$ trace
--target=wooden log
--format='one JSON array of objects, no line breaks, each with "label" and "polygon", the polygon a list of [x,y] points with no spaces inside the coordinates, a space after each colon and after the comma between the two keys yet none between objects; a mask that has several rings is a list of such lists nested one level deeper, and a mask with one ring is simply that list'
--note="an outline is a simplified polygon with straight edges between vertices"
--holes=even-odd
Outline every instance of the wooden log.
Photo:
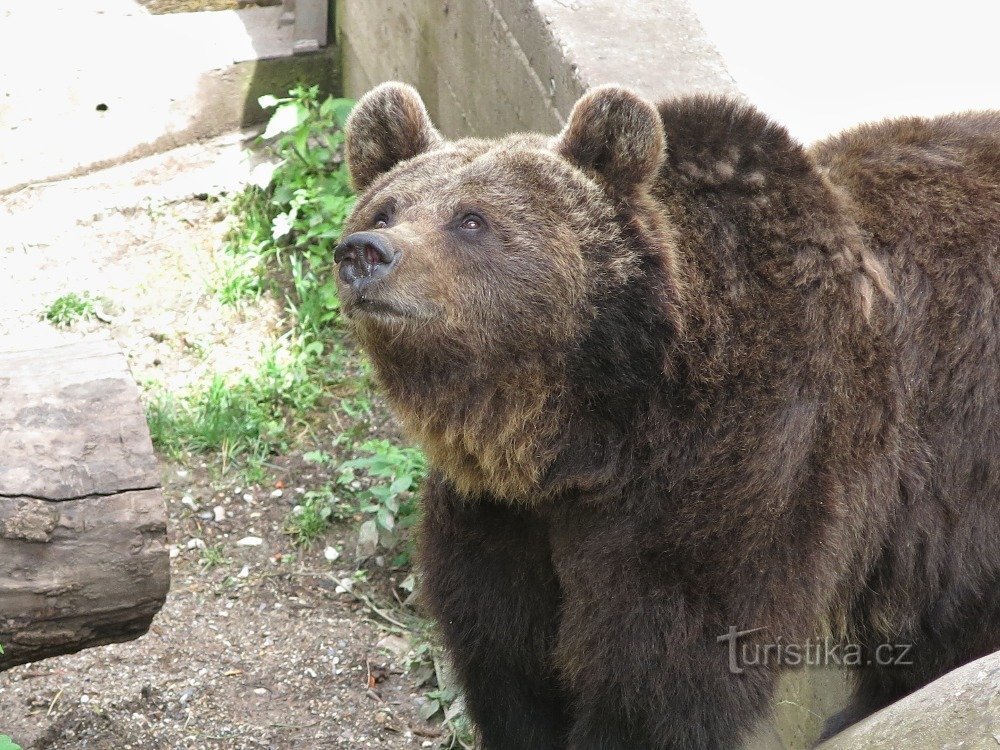
[{"label": "wooden log", "polygon": [[169,558],[166,535],[166,516],[156,461],[138,391],[120,349],[110,340],[90,340],[40,350],[0,353],[0,647],[0,672],[13,666],[98,645],[133,639],[145,633],[164,601],[169,587]]}]

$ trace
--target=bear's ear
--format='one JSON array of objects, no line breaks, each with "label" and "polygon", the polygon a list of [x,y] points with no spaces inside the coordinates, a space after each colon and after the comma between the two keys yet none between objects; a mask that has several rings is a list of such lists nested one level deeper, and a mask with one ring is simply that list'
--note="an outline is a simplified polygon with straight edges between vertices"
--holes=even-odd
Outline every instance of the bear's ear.
[{"label": "bear's ear", "polygon": [[445,141],[433,126],[420,96],[412,86],[398,82],[382,83],[364,95],[354,108],[346,124],[346,139],[345,152],[352,183],[357,192],[362,192],[378,177],[399,163],[436,147]]},{"label": "bear's ear", "polygon": [[663,159],[665,148],[665,138],[662,122],[656,108],[637,94],[622,87],[610,85],[595,88],[580,99],[575,105],[568,122],[555,144],[556,151],[585,171],[595,173],[613,190],[630,193],[652,181]]}]

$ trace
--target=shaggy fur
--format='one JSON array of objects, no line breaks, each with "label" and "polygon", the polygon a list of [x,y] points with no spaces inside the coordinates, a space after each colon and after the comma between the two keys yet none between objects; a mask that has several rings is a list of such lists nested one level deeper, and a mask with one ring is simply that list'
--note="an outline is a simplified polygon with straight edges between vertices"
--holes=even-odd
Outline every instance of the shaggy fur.
[{"label": "shaggy fur", "polygon": [[[862,128],[806,151],[754,108],[721,99],[688,98],[653,107],[625,89],[603,88],[581,99],[562,135],[440,141],[412,89],[388,83],[363,98],[351,119],[347,157],[361,195],[346,231],[379,229],[398,254],[392,273],[361,291],[342,284],[344,306],[405,429],[427,449],[434,470],[426,488],[420,540],[426,596],[451,650],[486,749],[734,748],[769,708],[780,669],[772,665],[729,674],[726,647],[716,641],[730,627],[764,629],[749,638],[786,644],[820,636],[826,626],[870,650],[882,643],[912,643],[913,668],[859,668],[857,700],[843,720],[857,719],[1000,643],[1000,114],[904,120]],[[463,229],[468,214],[483,217],[481,229]]]}]

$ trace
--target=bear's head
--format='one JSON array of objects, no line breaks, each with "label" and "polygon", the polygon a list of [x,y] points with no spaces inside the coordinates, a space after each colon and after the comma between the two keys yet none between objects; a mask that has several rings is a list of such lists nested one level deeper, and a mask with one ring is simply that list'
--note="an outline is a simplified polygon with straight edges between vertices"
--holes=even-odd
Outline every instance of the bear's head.
[{"label": "bear's head", "polygon": [[554,137],[522,133],[497,140],[464,139],[448,143],[435,129],[417,92],[405,84],[387,83],[361,98],[347,124],[346,156],[358,199],[336,252],[342,306],[408,434],[422,444],[434,465],[444,472],[461,492],[526,502],[588,473],[570,468],[577,454],[592,464],[612,435],[582,427],[581,418],[616,421],[629,391],[645,375],[617,367],[677,327],[681,288],[672,258],[672,232],[650,194],[665,153],[663,126],[655,107],[627,89],[603,86],[580,99],[563,131]]}]

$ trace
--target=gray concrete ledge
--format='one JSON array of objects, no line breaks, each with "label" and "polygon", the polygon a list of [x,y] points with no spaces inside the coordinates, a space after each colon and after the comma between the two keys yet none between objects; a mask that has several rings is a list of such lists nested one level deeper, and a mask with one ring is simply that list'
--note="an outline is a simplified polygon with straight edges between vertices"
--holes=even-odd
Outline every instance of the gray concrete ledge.
[{"label": "gray concrete ledge", "polygon": [[819,746],[816,750],[885,750],[898,748],[908,750],[993,750],[1000,747],[1000,653],[994,653],[957,669],[925,687],[853,726]]},{"label": "gray concrete ledge", "polygon": [[684,0],[586,0],[339,0],[337,8],[338,43],[342,50],[345,94],[356,97],[383,80],[396,79],[411,83],[420,90],[436,123],[447,136],[479,135],[494,136],[517,130],[552,132],[560,129],[578,97],[594,85],[612,82],[627,84],[654,100],[691,92],[738,93],[721,59]]}]

